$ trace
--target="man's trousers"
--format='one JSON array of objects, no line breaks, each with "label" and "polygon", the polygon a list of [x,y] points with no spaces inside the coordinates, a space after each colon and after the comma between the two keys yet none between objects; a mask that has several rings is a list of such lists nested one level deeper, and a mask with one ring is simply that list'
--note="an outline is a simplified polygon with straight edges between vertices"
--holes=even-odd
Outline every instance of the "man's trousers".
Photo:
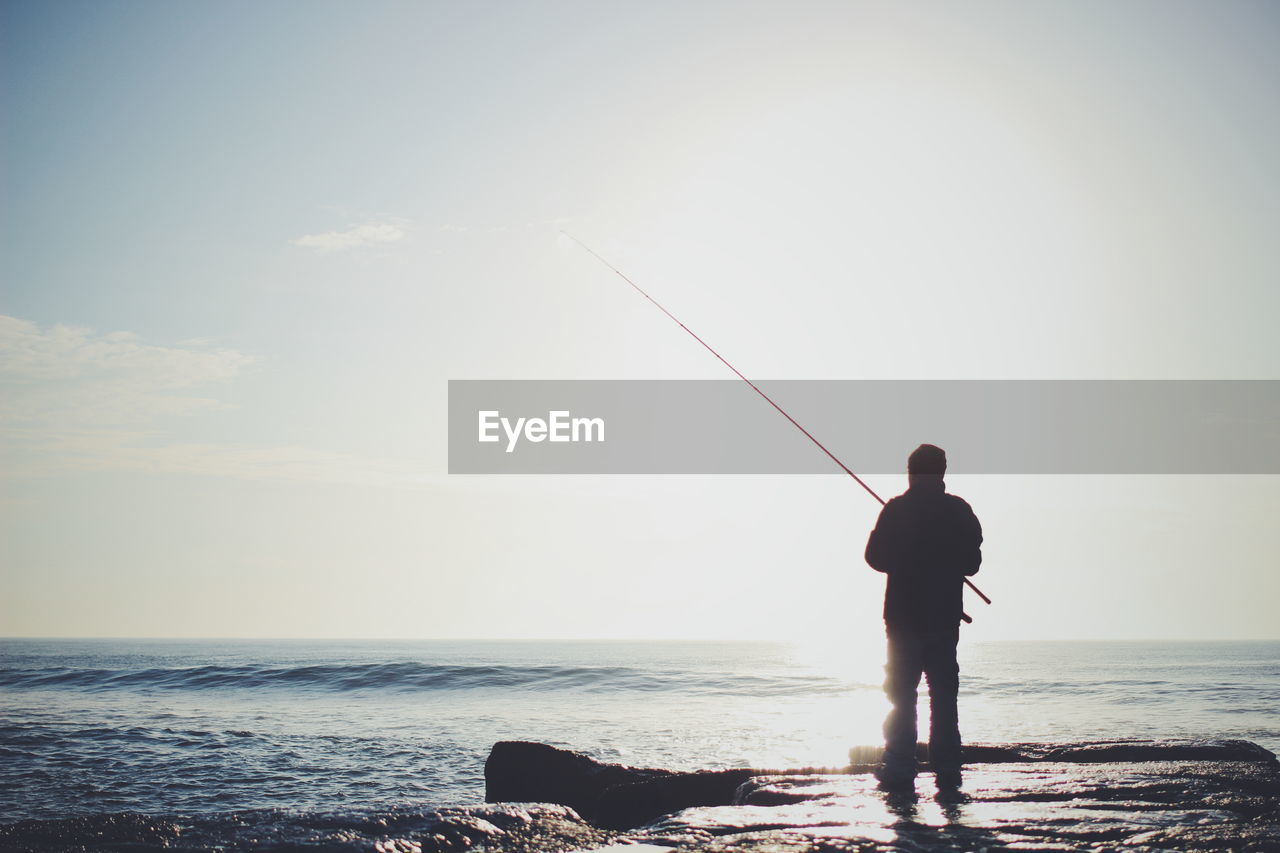
[{"label": "man's trousers", "polygon": [[961,744],[957,714],[958,668],[956,656],[959,633],[958,626],[952,630],[922,631],[889,628],[885,689],[887,697],[893,706],[884,724],[886,746],[884,761],[886,768],[904,772],[914,772],[917,735],[917,693],[922,674],[927,680],[930,696],[930,732],[929,747],[932,770],[945,772],[959,770],[961,763]]}]

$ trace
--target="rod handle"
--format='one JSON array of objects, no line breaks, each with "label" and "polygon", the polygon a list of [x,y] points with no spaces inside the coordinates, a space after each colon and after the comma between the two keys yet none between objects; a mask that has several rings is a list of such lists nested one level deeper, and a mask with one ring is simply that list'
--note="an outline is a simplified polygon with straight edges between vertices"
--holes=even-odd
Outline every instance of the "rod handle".
[{"label": "rod handle", "polygon": [[970,580],[966,577],[964,580],[965,584],[979,596],[983,601],[989,605],[992,603],[990,598],[985,594]]}]

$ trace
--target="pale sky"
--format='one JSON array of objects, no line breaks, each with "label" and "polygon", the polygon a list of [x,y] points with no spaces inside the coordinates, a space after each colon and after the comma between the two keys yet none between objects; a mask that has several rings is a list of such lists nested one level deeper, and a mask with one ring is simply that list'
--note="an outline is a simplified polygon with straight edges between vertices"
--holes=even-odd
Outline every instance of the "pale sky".
[{"label": "pale sky", "polygon": [[[446,471],[446,382],[452,378],[725,378],[723,366],[557,231],[565,228],[609,257],[754,378],[1280,379],[1280,253],[1280,9],[1264,2],[648,3],[9,2],[0,5],[1,410],[0,636],[761,638],[851,642],[877,634],[883,582],[861,560],[878,505],[844,477],[452,478]],[[969,601],[970,638],[1277,638],[1280,477],[953,477],[988,533],[980,582],[996,604]],[[872,477],[878,491],[898,493],[905,478]],[[903,436],[904,455],[934,436]]]}]

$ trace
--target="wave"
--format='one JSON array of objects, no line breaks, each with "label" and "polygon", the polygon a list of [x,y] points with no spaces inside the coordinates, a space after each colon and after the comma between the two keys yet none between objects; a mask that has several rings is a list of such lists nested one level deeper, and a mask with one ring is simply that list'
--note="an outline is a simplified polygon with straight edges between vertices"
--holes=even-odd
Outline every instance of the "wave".
[{"label": "wave", "polygon": [[293,665],[210,665],[170,668],[118,669],[56,667],[37,669],[0,669],[0,688],[22,689],[67,688],[95,691],[138,690],[271,689],[285,688],[342,691],[376,690],[411,691],[498,689],[571,690],[590,692],[685,692],[746,695],[805,695],[846,691],[866,686],[815,675],[765,676],[746,674],[658,670],[616,666],[496,665],[440,665],[417,662]]}]

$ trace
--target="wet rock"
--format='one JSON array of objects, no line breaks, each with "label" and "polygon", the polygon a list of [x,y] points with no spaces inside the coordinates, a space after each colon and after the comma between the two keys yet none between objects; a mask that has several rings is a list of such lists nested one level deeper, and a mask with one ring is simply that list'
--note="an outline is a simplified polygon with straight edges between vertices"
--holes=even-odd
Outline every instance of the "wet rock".
[{"label": "wet rock", "polygon": [[161,849],[175,843],[183,833],[183,827],[175,821],[130,812],[89,817],[80,817],[61,820],[28,820],[0,826],[0,849],[13,851],[60,849],[73,844],[79,849]]},{"label": "wet rock", "polygon": [[[1274,754],[1252,742],[1228,739],[1197,739],[1137,740],[1112,739],[1100,741],[1086,741],[1067,744],[1019,743],[1005,744],[966,744],[962,751],[964,765],[1037,761],[1106,762],[1142,762],[1163,760],[1273,762],[1277,760]],[[850,750],[850,771],[857,772],[872,768],[879,762],[882,751],[880,747],[856,747]],[[917,744],[917,758],[922,767],[928,768],[929,758],[927,744]]]},{"label": "wet rock", "polygon": [[536,742],[518,741],[501,741],[493,746],[484,766],[487,802],[548,802],[566,805],[587,816],[594,816],[600,793],[613,786],[637,783],[672,775],[669,770],[636,768],[623,765],[599,762],[584,754]]},{"label": "wet rock", "polygon": [[162,851],[300,851],[404,853],[451,853],[455,851],[544,851],[580,849],[609,843],[615,835],[584,822],[574,810],[561,805],[522,806],[489,805],[379,814],[337,814],[293,813],[276,810],[249,811],[188,818],[171,818],[126,814],[55,820],[30,820],[0,826],[0,850],[18,853],[78,853],[103,850],[154,853]]},{"label": "wet rock", "polygon": [[495,744],[485,764],[486,798],[487,802],[553,802],[570,806],[597,825],[612,829],[632,828],[658,817],[690,806],[727,804],[733,802],[734,790],[758,771],[736,770],[683,773],[599,762],[583,754],[534,742],[506,741]]},{"label": "wet rock", "polygon": [[637,782],[615,785],[601,791],[591,812],[593,822],[610,829],[625,829],[639,826],[661,816],[693,806],[709,806],[733,802],[738,788],[753,776],[755,771],[747,770],[728,770],[686,774],[673,774]]},{"label": "wet rock", "polygon": [[968,768],[962,796],[939,791],[926,774],[918,779],[915,792],[903,795],[880,792],[869,774],[757,777],[739,789],[740,806],[688,808],[627,834],[631,840],[644,841],[651,833],[669,839],[696,831],[704,840],[681,848],[705,850],[910,851],[962,851],[983,849],[1074,850],[1117,849],[1140,851],[1280,850],[1280,823],[1276,819],[1280,797],[1280,773],[1273,762],[1212,762],[1156,761],[1140,763],[1046,762],[1016,761]]},{"label": "wet rock", "polygon": [[1256,744],[1240,740],[1199,740],[1171,741],[1108,741],[1081,743],[1047,749],[1042,747],[1030,752],[1040,760],[1053,761],[1090,762],[1207,761],[1277,762],[1276,756]]},{"label": "wet rock", "polygon": [[[869,754],[859,750],[849,770],[822,774],[769,771],[724,771],[718,774],[676,774],[617,783],[598,791],[590,814],[609,815],[610,826],[633,826],[613,842],[643,844],[674,850],[821,853],[825,851],[968,851],[986,849],[1079,851],[1103,848],[1148,853],[1159,850],[1206,851],[1233,850],[1280,850],[1280,765],[1273,754],[1248,742],[1204,740],[1156,741],[1114,740],[1066,744],[1007,744],[969,747],[963,793],[938,790],[928,773],[920,775],[914,792],[892,795],[878,790],[875,780],[856,759]],[[658,808],[670,810],[640,826],[630,823]]]}]

